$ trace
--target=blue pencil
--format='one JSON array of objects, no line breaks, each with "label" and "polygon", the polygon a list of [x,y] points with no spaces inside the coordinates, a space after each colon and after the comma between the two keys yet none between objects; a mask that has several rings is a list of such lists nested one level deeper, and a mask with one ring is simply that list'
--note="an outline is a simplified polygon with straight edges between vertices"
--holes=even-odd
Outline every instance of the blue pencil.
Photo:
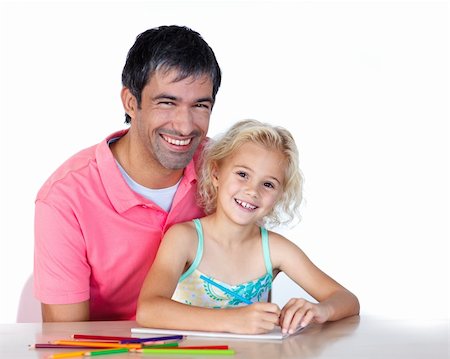
[{"label": "blue pencil", "polygon": [[218,288],[224,292],[234,297],[242,302],[250,305],[253,303],[249,300],[243,297],[237,293],[217,283],[211,279],[204,276],[205,275],[200,275],[200,278],[206,282]]}]

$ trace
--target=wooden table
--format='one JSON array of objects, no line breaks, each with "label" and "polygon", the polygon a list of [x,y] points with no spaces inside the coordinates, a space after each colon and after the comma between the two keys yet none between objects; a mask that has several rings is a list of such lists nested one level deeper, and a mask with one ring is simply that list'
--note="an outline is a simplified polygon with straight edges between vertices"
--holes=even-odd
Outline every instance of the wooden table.
[{"label": "wooden table", "polygon": [[[384,319],[373,317],[356,316],[336,322],[310,326],[300,333],[282,341],[249,341],[214,338],[214,339],[188,337],[183,343],[194,345],[209,344],[227,344],[236,351],[235,355],[226,357],[238,359],[306,359],[311,358],[354,359],[449,359],[450,320],[404,320]],[[47,358],[51,353],[61,352],[61,349],[28,349],[29,344],[41,343],[59,339],[68,339],[75,333],[123,336],[131,336],[130,329],[137,326],[134,321],[116,321],[110,322],[35,323],[0,324],[0,359]],[[163,355],[149,355],[133,353],[126,353],[100,357],[98,358],[124,359],[158,358],[171,359],[177,358],[181,359],[196,358],[211,359],[219,356]]]}]

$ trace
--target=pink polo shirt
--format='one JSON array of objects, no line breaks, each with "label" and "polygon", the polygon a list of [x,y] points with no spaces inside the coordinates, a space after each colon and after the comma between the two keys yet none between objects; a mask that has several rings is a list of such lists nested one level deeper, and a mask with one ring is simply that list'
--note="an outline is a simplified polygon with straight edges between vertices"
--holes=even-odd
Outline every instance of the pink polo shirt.
[{"label": "pink polo shirt", "polygon": [[130,320],[135,318],[137,299],[144,279],[154,259],[163,235],[172,224],[193,219],[205,215],[195,202],[196,187],[195,158],[186,168],[181,182],[175,195],[171,210],[166,212],[151,201],[140,196],[129,188],[122,176],[107,143],[110,138],[124,136],[126,130],[113,134],[97,145],[83,150],[66,161],[44,184],[37,195],[35,211],[35,249],[34,282],[35,296],[45,304],[68,304],[90,300],[90,320]]}]

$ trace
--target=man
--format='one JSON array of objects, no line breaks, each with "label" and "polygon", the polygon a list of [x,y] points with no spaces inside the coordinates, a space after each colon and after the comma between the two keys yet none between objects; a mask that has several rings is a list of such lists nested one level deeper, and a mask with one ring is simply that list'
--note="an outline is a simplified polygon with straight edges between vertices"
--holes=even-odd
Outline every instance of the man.
[{"label": "man", "polygon": [[136,303],[143,280],[154,259],[163,234],[172,224],[192,219],[204,214],[196,203],[196,162],[207,132],[211,113],[221,80],[221,72],[213,51],[197,32],[185,27],[163,26],[143,32],[129,51],[122,75],[123,88],[121,96],[129,129],[115,133],[97,145],[81,151],[63,164],[46,182],[37,195],[35,218],[35,257],[34,280],[35,295],[42,303],[43,321],[126,320],[135,319]]}]

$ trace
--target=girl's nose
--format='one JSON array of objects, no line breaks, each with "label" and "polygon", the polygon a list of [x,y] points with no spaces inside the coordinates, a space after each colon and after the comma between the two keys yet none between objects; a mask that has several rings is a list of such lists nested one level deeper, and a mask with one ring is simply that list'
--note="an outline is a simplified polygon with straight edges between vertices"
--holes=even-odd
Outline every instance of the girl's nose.
[{"label": "girl's nose", "polygon": [[253,184],[252,182],[248,182],[247,185],[246,190],[246,194],[254,198],[257,198],[258,196],[257,184]]}]

